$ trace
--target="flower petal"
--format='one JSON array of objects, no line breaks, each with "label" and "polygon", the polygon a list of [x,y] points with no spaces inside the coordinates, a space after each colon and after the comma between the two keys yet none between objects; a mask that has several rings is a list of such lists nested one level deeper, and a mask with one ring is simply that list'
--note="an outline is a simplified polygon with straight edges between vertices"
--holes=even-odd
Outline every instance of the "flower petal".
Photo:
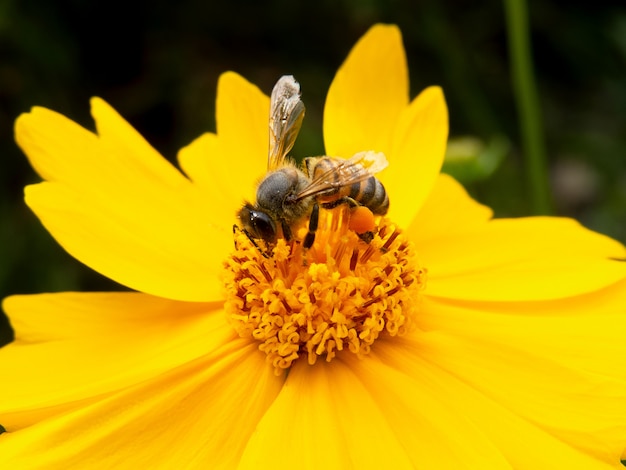
[{"label": "flower petal", "polygon": [[[224,221],[212,219],[211,205],[194,186],[140,140],[124,120],[100,100],[93,100],[93,112],[105,135],[99,138],[59,114],[40,108],[20,117],[16,124],[17,139],[38,170],[53,182],[29,187],[26,192],[27,202],[58,242],[72,255],[93,269],[129,287],[156,295],[184,300],[205,301],[221,297],[221,288],[215,277],[221,269],[220,258],[231,246],[229,225],[223,227]],[[122,154],[119,149],[139,150],[142,154]]]},{"label": "flower petal", "polygon": [[[228,159],[217,161],[219,157],[225,155],[217,135],[212,133],[205,133],[179,151],[178,159],[183,171],[192,178],[198,191],[198,196],[204,201],[205,212],[210,215],[216,226],[223,230],[227,227],[232,226],[237,208],[241,206],[242,194],[234,195],[238,190],[231,179],[226,179],[226,173],[229,166]],[[251,182],[250,188],[254,187]]]},{"label": "flower petal", "polygon": [[142,382],[18,431],[0,434],[0,467],[5,468],[129,468],[234,468],[259,419],[276,396],[283,382],[265,363],[265,359],[254,344],[238,338],[191,362]]},{"label": "flower petal", "polygon": [[610,238],[586,229],[573,220],[544,217],[492,220],[482,228],[423,241],[418,246],[422,265],[428,269],[427,295],[458,299],[519,301],[554,299],[590,292],[611,284],[626,276],[626,262],[614,260],[626,258],[626,251],[621,244]]},{"label": "flower petal", "polygon": [[389,155],[390,165],[380,178],[386,184],[390,199],[390,217],[402,227],[407,227],[431,191],[438,177],[445,154],[448,132],[448,117],[446,105],[442,90],[438,87],[430,87],[421,92],[403,112],[398,122],[393,139],[393,146]]},{"label": "flower petal", "polygon": [[[184,172],[194,183],[204,186],[208,189],[212,189],[219,180],[214,177],[216,168],[222,168],[222,164],[215,166],[215,161],[219,159],[221,150],[218,137],[216,133],[207,132],[196,138],[189,144],[179,150],[177,158],[180,166]],[[215,195],[221,197],[225,196],[222,191],[215,191]],[[227,194],[233,188],[227,187]]]},{"label": "flower petal", "polygon": [[[439,416],[444,426],[457,422],[461,427],[457,429],[451,428],[448,436],[460,438],[464,436],[476,446],[476,451],[493,460],[489,465],[481,465],[471,453],[473,466],[466,463],[459,464],[457,468],[511,468],[520,469],[553,468],[578,468],[593,469],[620,468],[614,449],[609,453],[602,449],[601,439],[594,439],[596,429],[588,431],[586,438],[594,441],[595,451],[580,450],[571,440],[553,434],[552,430],[534,422],[534,417],[519,416],[514,409],[485,393],[483,388],[474,386],[473,382],[468,382],[447,370],[441,370],[436,363],[428,363],[433,357],[421,358],[421,347],[431,348],[430,341],[423,345],[416,341],[412,348],[404,344],[378,348],[381,360],[388,364],[393,364],[402,376],[414,378],[403,385],[403,390],[420,390],[419,398],[427,397],[421,408],[423,414],[429,415],[428,406],[435,402],[437,411],[444,404],[448,412]],[[390,374],[376,371],[367,377],[368,383],[381,383]],[[473,356],[467,357],[456,349],[457,345],[449,345],[450,352],[459,361],[473,361]],[[518,384],[517,398],[533,398],[533,391],[524,392],[526,384]],[[424,468],[455,468],[437,462],[438,455],[431,455],[431,465]],[[499,387],[500,375],[493,375],[488,387]],[[515,372],[514,367],[503,365],[502,370],[510,374]],[[569,415],[579,413],[580,407],[565,411]],[[406,401],[401,401],[396,405],[400,411],[406,407]],[[439,441],[450,443],[444,435]],[[497,464],[498,460],[509,462],[506,466],[502,463]],[[539,413],[551,405],[547,402]],[[490,349],[491,357],[498,350]],[[481,356],[481,365],[487,359]],[[427,435],[428,427],[422,432]],[[392,394],[389,401],[397,396]],[[557,407],[563,414],[564,409]],[[447,418],[451,415],[457,418]]]},{"label": "flower petal", "polygon": [[[626,280],[599,292],[571,299],[545,302],[492,303],[454,302],[425,299],[422,308],[420,332],[410,339],[415,345],[397,344],[383,351],[384,359],[406,373],[437,384],[440,389],[436,392],[459,412],[482,424],[483,430],[505,454],[516,468],[567,468],[603,468],[602,463],[618,468],[626,431],[626,368],[623,363],[626,352],[623,332],[626,327]],[[416,363],[427,361],[433,365],[428,373]]]},{"label": "flower petal", "polygon": [[234,159],[237,163],[229,166],[233,175],[243,175],[245,181],[253,181],[261,173],[266,171],[269,145],[269,98],[255,86],[234,72],[228,72],[221,75],[218,85],[218,90],[216,108],[217,133],[225,148],[238,153],[226,155],[221,158]]},{"label": "flower petal", "polygon": [[347,158],[361,151],[371,150],[384,152],[388,157],[392,147],[392,138],[401,114],[408,104],[409,96],[408,70],[400,31],[396,26],[382,25],[374,25],[356,44],[337,73],[329,89],[324,111],[323,129],[325,145],[327,155]]},{"label": "flower petal", "polygon": [[16,341],[0,349],[3,385],[0,389],[0,423],[11,432],[31,425],[37,421],[92,402],[99,397],[136,384],[193,360],[234,341],[236,336],[225,321],[221,303],[185,303],[134,293],[65,293],[8,297],[2,304],[16,332]]},{"label": "flower petal", "polygon": [[492,210],[471,198],[461,184],[449,175],[440,174],[434,186],[420,210],[407,229],[410,238],[419,246],[435,241],[440,238],[448,238],[454,234],[459,234],[483,228],[493,215]]},{"label": "flower petal", "polygon": [[192,180],[203,187],[217,206],[225,203],[229,210],[231,219],[244,197],[253,199],[256,181],[267,171],[269,132],[269,98],[255,86],[234,72],[228,72],[221,75],[218,82],[216,110],[217,130],[217,137],[213,134],[206,134],[181,150],[178,157],[181,166]]},{"label": "flower petal", "polygon": [[152,204],[143,203],[137,199],[127,199],[121,194],[98,200],[85,197],[84,193],[58,183],[41,183],[26,188],[26,202],[40,219],[46,228],[70,254],[93,269],[126,286],[146,293],[179,300],[196,301],[208,301],[221,298],[222,294],[218,275],[221,271],[221,256],[232,248],[232,236],[229,229],[212,225],[209,220],[200,219],[201,211],[197,205],[201,198],[188,198],[189,203],[177,206],[181,199],[173,201],[162,198],[158,202],[153,199]]},{"label": "flower petal", "polygon": [[[381,413],[395,433],[397,440],[406,451],[412,462],[412,468],[438,469],[443,468],[473,468],[506,469],[511,468],[506,458],[482,430],[479,422],[470,420],[439,394],[427,366],[421,358],[417,357],[410,366],[395,370],[387,365],[385,360],[376,357],[379,342],[369,358],[360,359],[351,354],[344,356],[351,370],[369,392]],[[383,348],[383,353],[392,355],[395,338]]]},{"label": "flower petal", "polygon": [[352,371],[338,360],[330,364],[317,364],[313,367],[303,364],[298,364],[292,368],[284,387],[258,425],[247,446],[238,469],[257,468],[291,469],[304,463],[307,468],[414,468],[407,457],[408,450],[403,448],[384,414],[380,411],[367,390]]},{"label": "flower petal", "polygon": [[112,183],[144,190],[157,186],[176,190],[184,187],[190,183],[170,164],[162,157],[122,118],[103,100],[94,97],[91,102],[93,115],[101,135],[97,136],[60,114],[44,108],[34,107],[30,113],[22,114],[17,120],[15,126],[16,140],[27,156],[31,164],[42,177],[49,181],[57,181],[87,190],[91,193],[111,192]]}]

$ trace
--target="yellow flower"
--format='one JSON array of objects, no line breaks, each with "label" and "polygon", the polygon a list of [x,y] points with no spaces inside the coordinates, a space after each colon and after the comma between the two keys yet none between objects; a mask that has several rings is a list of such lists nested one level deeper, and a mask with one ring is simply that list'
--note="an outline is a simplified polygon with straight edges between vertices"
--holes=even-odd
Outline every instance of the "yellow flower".
[{"label": "yellow flower", "polygon": [[[243,199],[254,201],[255,184],[265,171],[269,99],[236,73],[223,74],[218,85],[216,134],[205,134],[180,151],[179,162],[187,178],[166,161],[102,100],[91,101],[97,130],[94,134],[51,110],[36,108],[16,121],[16,138],[44,182],[26,188],[26,201],[61,246],[86,265],[139,292],[122,293],[67,293],[9,297],[3,303],[16,332],[16,341],[0,350],[0,423],[7,431],[0,435],[0,468],[517,468],[617,468],[626,438],[626,254],[623,245],[565,219],[543,217],[491,220],[492,211],[472,200],[457,182],[439,173],[447,136],[447,113],[441,90],[430,87],[409,103],[407,67],[398,28],[378,25],[358,42],[331,85],[325,108],[324,135],[327,155],[347,158],[361,151],[384,152],[391,165],[379,175],[390,196],[391,208],[372,250],[343,229],[344,238],[333,238],[327,226],[320,229],[321,242],[297,262],[288,259],[290,246],[281,241],[267,259],[239,233],[234,250],[232,226]],[[259,338],[259,332],[302,319],[286,317],[298,304],[322,322]],[[252,313],[275,315],[262,327],[248,323]],[[372,306],[376,312],[369,324],[353,311]],[[273,341],[300,344],[285,355]],[[319,353],[307,342],[318,333]],[[335,248],[346,245],[343,262]],[[346,222],[330,219],[340,230]],[[298,289],[288,283],[299,275]],[[324,327],[334,332],[324,339]]]}]

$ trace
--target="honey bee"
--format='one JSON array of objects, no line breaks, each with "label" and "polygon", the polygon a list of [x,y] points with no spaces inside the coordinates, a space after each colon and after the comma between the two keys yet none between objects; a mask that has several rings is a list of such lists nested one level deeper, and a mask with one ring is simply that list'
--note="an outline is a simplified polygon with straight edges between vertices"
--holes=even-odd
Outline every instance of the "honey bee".
[{"label": "honey bee", "polygon": [[302,243],[304,250],[313,245],[318,224],[320,206],[327,210],[345,203],[353,207],[366,206],[373,214],[385,215],[389,207],[389,200],[383,184],[373,175],[388,166],[384,154],[371,151],[357,153],[350,160],[326,156],[305,158],[301,170],[286,156],[294,144],[304,118],[305,108],[300,98],[300,87],[293,76],[282,76],[273,88],[270,101],[268,171],[257,188],[256,203],[245,202],[238,214],[243,230],[256,246],[255,240],[262,240],[270,247],[274,245],[280,235],[287,241],[292,240],[295,229],[308,218],[308,231]]}]

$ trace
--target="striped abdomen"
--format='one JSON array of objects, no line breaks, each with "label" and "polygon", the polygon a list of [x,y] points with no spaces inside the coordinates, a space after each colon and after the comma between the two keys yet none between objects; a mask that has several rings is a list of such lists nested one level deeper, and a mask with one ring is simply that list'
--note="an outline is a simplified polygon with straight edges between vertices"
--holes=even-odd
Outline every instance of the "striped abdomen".
[{"label": "striped abdomen", "polygon": [[344,184],[344,181],[349,181],[352,173],[358,172],[357,168],[346,168],[343,160],[327,157],[309,158],[304,160],[310,177],[314,180],[321,175],[326,175],[334,187],[316,195],[316,199],[322,204],[327,204],[344,199],[352,200],[370,209],[374,214],[383,215],[387,213],[389,206],[389,199],[382,183],[375,176],[370,176],[360,182]]},{"label": "striped abdomen", "polygon": [[378,179],[372,176],[367,179],[359,183],[355,183],[349,187],[350,189],[348,197],[356,201],[370,209],[374,214],[385,215],[389,208],[389,199],[383,185]]}]

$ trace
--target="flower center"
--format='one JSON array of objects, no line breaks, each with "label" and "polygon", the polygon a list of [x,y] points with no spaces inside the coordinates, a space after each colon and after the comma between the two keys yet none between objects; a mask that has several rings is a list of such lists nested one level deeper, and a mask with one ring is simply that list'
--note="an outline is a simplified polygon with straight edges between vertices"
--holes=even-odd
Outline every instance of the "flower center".
[{"label": "flower center", "polygon": [[[418,307],[418,295],[426,280],[426,270],[417,265],[414,248],[400,229],[385,217],[379,220],[370,241],[366,242],[349,229],[350,210],[344,206],[331,210],[322,210],[314,244],[309,250],[303,250],[300,241],[287,242],[281,238],[269,253],[260,243],[254,244],[244,232],[235,230],[235,250],[225,262],[226,311],[233,326],[240,336],[252,338],[260,342],[259,349],[264,351],[278,375],[300,358],[305,356],[311,366],[321,357],[330,362],[342,350],[362,356],[368,354],[372,345],[379,337],[401,335],[409,330]],[[303,240],[307,230],[304,225],[293,240]]]}]

